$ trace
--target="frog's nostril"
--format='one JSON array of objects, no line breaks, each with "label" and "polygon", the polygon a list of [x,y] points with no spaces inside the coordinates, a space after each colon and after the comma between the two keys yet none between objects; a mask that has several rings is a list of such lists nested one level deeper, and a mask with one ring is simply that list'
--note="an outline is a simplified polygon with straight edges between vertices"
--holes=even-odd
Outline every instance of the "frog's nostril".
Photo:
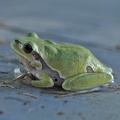
[{"label": "frog's nostril", "polygon": [[20,43],[20,41],[16,39],[15,41],[16,43]]}]

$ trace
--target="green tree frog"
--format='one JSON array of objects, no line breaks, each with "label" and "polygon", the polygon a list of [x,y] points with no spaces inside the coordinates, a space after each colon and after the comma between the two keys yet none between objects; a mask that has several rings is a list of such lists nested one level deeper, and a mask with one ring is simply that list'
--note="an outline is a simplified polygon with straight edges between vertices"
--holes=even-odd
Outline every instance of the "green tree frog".
[{"label": "green tree frog", "polygon": [[110,84],[114,83],[114,79],[112,73],[112,69],[107,67],[103,64],[87,49],[82,46],[78,45],[63,43],[56,43],[50,40],[43,40],[39,38],[37,34],[33,32],[29,32],[26,36],[21,37],[17,37],[16,39],[12,41],[11,46],[16,55],[25,68],[25,69],[32,75],[25,80],[24,79],[24,83],[36,87],[44,88],[53,87],[54,85],[59,86],[61,86],[64,90],[69,91],[76,91],[89,90],[94,91],[99,90],[104,86],[106,87],[112,85]]}]

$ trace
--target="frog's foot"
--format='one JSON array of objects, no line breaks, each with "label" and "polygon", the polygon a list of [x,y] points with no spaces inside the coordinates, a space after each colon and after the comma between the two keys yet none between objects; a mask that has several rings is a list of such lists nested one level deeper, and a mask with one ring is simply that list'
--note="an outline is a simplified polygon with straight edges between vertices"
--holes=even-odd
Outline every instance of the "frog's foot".
[{"label": "frog's foot", "polygon": [[110,84],[105,84],[100,87],[103,89],[117,89],[115,90],[120,89],[120,86],[116,86],[113,80]]},{"label": "frog's foot", "polygon": [[[55,96],[56,98],[69,97],[69,96],[74,96],[74,95],[88,94],[96,91],[91,91],[91,90],[81,90],[81,91],[74,91],[74,92],[72,91],[72,92],[71,91],[68,92],[68,91],[52,91],[52,92],[45,92],[50,94],[58,94]],[[97,92],[97,91],[96,92]]]},{"label": "frog's foot", "polygon": [[85,94],[93,92],[94,91],[88,90],[82,90],[80,91],[68,92],[67,93],[56,96],[58,98],[71,96],[76,95]]},{"label": "frog's foot", "polygon": [[[91,93],[104,91],[108,88],[107,85],[103,86],[105,85],[101,86],[95,88],[83,90],[77,91],[47,91],[43,93],[55,94],[59,94],[56,96],[58,98],[71,96],[76,95],[87,94]],[[112,86],[111,85],[111,87],[112,87]]]},{"label": "frog's foot", "polygon": [[89,90],[73,91],[68,91],[62,90],[62,91],[48,90],[50,91],[46,90],[43,90],[42,93],[51,94],[56,94],[56,96],[54,97],[59,98],[66,97],[76,95],[85,94],[94,92],[99,90],[99,86],[98,88],[96,88]]},{"label": "frog's foot", "polygon": [[120,89],[120,86],[109,86],[106,88],[113,89],[117,89],[115,90]]}]

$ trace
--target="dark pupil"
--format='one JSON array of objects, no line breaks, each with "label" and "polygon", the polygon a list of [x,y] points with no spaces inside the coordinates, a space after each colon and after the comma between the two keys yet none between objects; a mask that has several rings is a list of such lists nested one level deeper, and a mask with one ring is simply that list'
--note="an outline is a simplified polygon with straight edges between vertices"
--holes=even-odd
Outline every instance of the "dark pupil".
[{"label": "dark pupil", "polygon": [[29,44],[25,44],[23,47],[24,52],[29,53],[33,52],[31,51],[33,50],[31,45]]}]

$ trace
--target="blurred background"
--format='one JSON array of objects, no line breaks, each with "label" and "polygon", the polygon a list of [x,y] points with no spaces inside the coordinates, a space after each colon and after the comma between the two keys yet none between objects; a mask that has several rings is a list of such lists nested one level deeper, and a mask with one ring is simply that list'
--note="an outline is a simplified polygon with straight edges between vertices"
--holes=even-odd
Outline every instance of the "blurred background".
[{"label": "blurred background", "polygon": [[[46,39],[50,39],[56,42],[66,42],[71,43],[80,44],[90,49],[95,56],[101,61],[113,69],[113,73],[115,77],[115,84],[120,85],[120,48],[120,0],[0,0],[0,81],[5,80],[9,80],[14,78],[14,69],[20,67],[18,61],[15,57],[10,47],[10,42],[18,36],[24,36],[28,32],[32,31],[37,33],[41,38]],[[53,95],[45,94],[41,93],[42,90],[38,88],[34,88],[20,83],[21,82],[16,82],[11,85],[15,88],[5,87],[0,87],[0,120],[36,120],[40,119],[49,120],[99,120],[120,120],[120,102],[120,90],[112,91],[108,90],[108,91],[89,94],[80,95],[67,97],[63,98],[57,98]],[[17,94],[21,92],[29,93],[38,97],[37,99],[31,98],[32,97]]]},{"label": "blurred background", "polygon": [[[96,42],[100,44],[104,44],[109,46],[113,46],[117,43],[118,43],[120,36],[120,12],[119,14],[120,9],[119,4],[120,6],[120,1],[118,0],[113,1],[113,0],[83,0],[58,0],[22,0],[18,1],[12,0],[6,0],[4,1],[0,0],[0,23],[5,25],[9,27],[17,27],[21,29],[26,29],[26,33],[29,29],[29,31],[36,31],[36,32],[49,34],[63,36],[70,38],[74,38],[71,40],[74,41],[74,39],[79,40],[91,42]],[[0,36],[5,38],[7,39],[11,39],[11,35],[10,31],[5,31],[0,25]],[[21,32],[17,30],[13,32]],[[44,37],[46,36],[42,34],[43,38]],[[5,32],[7,32],[7,37],[5,33]]]}]

